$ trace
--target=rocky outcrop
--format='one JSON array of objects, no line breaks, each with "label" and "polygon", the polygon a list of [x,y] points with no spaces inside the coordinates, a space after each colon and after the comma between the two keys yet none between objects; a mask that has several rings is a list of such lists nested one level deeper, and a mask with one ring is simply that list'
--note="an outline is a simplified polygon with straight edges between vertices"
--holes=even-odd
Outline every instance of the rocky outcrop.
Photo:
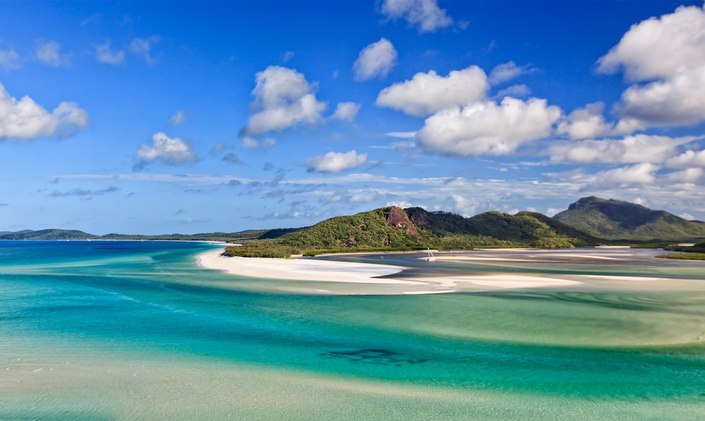
[{"label": "rocky outcrop", "polygon": [[420,235],[419,231],[414,224],[408,217],[405,211],[399,207],[393,206],[388,209],[385,215],[387,224],[391,226],[396,228],[405,229],[408,234],[414,236]]}]

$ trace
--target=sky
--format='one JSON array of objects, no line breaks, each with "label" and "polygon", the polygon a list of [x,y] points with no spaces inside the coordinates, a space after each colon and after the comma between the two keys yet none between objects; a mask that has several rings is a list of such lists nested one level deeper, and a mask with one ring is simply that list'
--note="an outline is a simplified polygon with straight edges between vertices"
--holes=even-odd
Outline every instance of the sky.
[{"label": "sky", "polygon": [[228,1],[224,2],[0,2],[0,231],[53,228],[81,229],[93,233],[187,233],[306,226],[330,217],[394,205],[449,211],[471,216],[490,209],[510,213],[526,209],[553,215],[581,197],[592,195],[635,202],[691,219],[705,220],[705,12],[703,2],[645,1],[463,1],[441,0],[323,1]]}]

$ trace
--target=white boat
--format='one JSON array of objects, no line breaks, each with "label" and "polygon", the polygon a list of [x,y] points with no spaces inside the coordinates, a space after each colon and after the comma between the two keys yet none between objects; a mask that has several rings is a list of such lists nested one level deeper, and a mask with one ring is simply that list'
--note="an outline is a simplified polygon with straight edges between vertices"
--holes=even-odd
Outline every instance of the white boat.
[{"label": "white boat", "polygon": [[426,261],[431,262],[431,261],[435,261],[436,259],[432,252],[428,247],[427,250],[428,255],[426,259]]}]

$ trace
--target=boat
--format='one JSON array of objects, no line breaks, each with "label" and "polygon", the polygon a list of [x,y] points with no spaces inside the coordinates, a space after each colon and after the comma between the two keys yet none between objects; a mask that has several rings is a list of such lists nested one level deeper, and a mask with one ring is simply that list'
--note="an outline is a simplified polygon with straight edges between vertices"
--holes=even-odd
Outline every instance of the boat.
[{"label": "boat", "polygon": [[428,247],[427,250],[428,255],[426,259],[426,261],[431,262],[436,260],[436,258],[433,254],[431,250]]}]

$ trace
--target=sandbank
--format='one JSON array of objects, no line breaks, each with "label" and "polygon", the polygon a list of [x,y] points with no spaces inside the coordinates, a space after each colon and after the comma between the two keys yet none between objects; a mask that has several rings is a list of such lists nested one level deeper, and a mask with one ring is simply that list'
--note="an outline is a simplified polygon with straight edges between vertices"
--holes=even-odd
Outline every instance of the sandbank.
[{"label": "sandbank", "polygon": [[582,285],[580,281],[550,276],[530,274],[490,273],[473,273],[465,275],[449,276],[415,275],[403,273],[405,267],[379,264],[325,260],[318,260],[314,258],[296,258],[284,259],[227,257],[222,255],[222,250],[216,250],[199,254],[198,259],[200,266],[210,269],[220,270],[239,277],[248,278],[306,282],[322,282],[331,283],[331,287],[313,289],[304,287],[302,283],[299,292],[326,294],[434,294],[464,291],[485,291],[511,289],[554,287],[568,287]]},{"label": "sandbank", "polygon": [[318,260],[307,258],[297,258],[285,259],[230,257],[222,256],[222,249],[203,253],[198,256],[199,264],[204,267],[224,271],[230,274],[246,277],[255,278],[307,281],[356,283],[364,283],[410,285],[416,284],[416,282],[378,277],[385,276],[401,272],[404,268],[399,266]]}]

